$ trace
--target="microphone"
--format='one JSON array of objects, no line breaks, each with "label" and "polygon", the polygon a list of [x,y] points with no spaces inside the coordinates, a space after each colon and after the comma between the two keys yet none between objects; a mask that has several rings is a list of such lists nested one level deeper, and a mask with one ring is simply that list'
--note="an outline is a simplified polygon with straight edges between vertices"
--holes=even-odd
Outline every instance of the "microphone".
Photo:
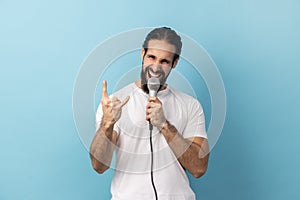
[{"label": "microphone", "polygon": [[152,97],[156,96],[160,86],[160,82],[158,78],[152,77],[148,80],[147,85],[149,92],[149,96]]},{"label": "microphone", "polygon": [[[149,91],[149,95],[150,97],[154,97],[156,96],[158,91],[160,87],[160,82],[158,78],[152,77],[148,79],[147,86]],[[156,200],[158,199],[157,194],[157,193],[153,178],[153,151],[152,136],[153,124],[152,126],[150,119],[149,121],[149,125],[150,137],[150,141],[151,159],[151,181],[153,189],[154,189],[155,197]]]},{"label": "microphone", "polygon": [[[148,79],[147,86],[149,91],[149,95],[150,97],[154,97],[156,96],[160,86],[160,82],[158,78],[152,77]],[[152,131],[153,127],[153,126],[150,121],[149,119],[149,130]]]}]

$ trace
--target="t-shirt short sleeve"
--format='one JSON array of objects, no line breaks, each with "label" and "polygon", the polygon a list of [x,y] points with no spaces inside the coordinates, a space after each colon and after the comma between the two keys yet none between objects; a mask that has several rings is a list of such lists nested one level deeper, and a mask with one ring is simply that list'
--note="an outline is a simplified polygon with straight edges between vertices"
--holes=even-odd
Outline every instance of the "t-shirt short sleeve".
[{"label": "t-shirt short sleeve", "polygon": [[205,118],[203,109],[201,105],[197,100],[193,99],[188,105],[188,117],[187,124],[182,134],[184,138],[197,137],[202,137],[207,139],[207,137],[205,125]]},{"label": "t-shirt short sleeve", "polygon": [[[102,104],[100,103],[97,109],[96,116],[96,132],[100,127],[101,123],[103,114],[102,108]],[[114,131],[118,132],[116,133],[119,134],[120,132],[118,124],[117,126],[118,121],[114,126]]]}]

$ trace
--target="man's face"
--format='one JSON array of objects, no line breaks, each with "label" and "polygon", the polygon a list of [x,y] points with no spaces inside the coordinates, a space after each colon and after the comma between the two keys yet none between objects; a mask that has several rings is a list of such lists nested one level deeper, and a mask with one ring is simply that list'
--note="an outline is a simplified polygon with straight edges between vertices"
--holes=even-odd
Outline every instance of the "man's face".
[{"label": "man's face", "polygon": [[168,43],[163,40],[150,40],[148,43],[148,49],[146,53],[144,49],[142,50],[142,54],[143,64],[141,74],[141,82],[143,90],[148,93],[147,88],[147,81],[152,77],[158,78],[160,81],[160,85],[164,85],[169,74],[172,68],[176,68],[175,67],[178,61],[178,59],[177,59],[173,62],[174,55],[176,50],[174,45]]}]

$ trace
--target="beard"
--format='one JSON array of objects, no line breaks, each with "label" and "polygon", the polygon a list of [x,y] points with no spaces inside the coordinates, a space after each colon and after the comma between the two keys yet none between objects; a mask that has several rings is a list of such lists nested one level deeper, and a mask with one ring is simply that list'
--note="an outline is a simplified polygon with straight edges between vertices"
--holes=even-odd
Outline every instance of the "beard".
[{"label": "beard", "polygon": [[[151,65],[149,65],[144,68],[143,67],[144,64],[142,62],[142,68],[140,76],[141,78],[141,87],[143,91],[147,94],[149,94],[149,90],[148,88],[147,81],[148,81],[146,77],[148,76],[149,78],[151,77],[149,73],[149,71],[153,72],[151,68]],[[154,73],[156,74],[160,74],[159,76],[160,86],[158,90],[159,91],[165,83],[170,72],[166,75],[165,76],[165,72],[163,70],[159,70]]]}]

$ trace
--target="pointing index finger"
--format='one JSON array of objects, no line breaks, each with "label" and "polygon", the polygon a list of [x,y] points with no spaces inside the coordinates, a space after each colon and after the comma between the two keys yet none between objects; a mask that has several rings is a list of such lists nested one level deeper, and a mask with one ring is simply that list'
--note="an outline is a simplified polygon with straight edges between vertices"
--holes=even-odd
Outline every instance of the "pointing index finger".
[{"label": "pointing index finger", "polygon": [[106,80],[103,80],[102,87],[102,98],[109,98],[107,91],[107,84]]}]

